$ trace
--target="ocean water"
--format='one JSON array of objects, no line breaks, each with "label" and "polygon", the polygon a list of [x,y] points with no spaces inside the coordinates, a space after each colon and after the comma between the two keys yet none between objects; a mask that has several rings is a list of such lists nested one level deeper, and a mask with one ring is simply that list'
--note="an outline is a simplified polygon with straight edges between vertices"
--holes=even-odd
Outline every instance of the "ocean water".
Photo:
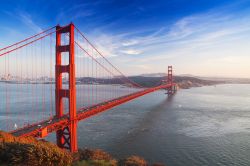
[{"label": "ocean water", "polygon": [[[124,158],[131,155],[140,155],[151,163],[160,162],[167,165],[180,166],[239,166],[250,165],[250,85],[238,84],[224,84],[226,85],[209,86],[187,89],[182,89],[170,98],[166,95],[164,90],[152,93],[139,98],[119,106],[80,122],[78,126],[78,144],[80,148],[100,148],[110,153],[115,157],[120,158]],[[16,99],[11,101],[11,110],[17,110],[8,115],[12,117],[12,121],[20,121],[24,119],[27,110],[34,106],[30,103],[26,103],[27,98],[23,97],[13,84],[11,95]],[[0,113],[1,127],[3,130],[6,119],[6,110],[5,101],[2,99]],[[46,92],[47,98],[45,102],[46,109],[50,108],[50,93]],[[47,140],[55,141],[53,133]],[[3,84],[0,94],[5,95]],[[124,91],[124,86],[120,91]],[[108,87],[105,87],[106,92]]]},{"label": "ocean water", "polygon": [[164,91],[158,91],[112,109],[106,112],[79,123],[78,133],[79,147],[100,148],[111,153],[114,157],[123,158],[132,155],[138,155],[143,157],[151,163],[160,162],[167,165],[180,166],[203,166],[207,165],[216,166],[237,166],[250,165],[250,85],[224,85],[210,86],[180,90],[173,96],[169,98],[166,96]]}]

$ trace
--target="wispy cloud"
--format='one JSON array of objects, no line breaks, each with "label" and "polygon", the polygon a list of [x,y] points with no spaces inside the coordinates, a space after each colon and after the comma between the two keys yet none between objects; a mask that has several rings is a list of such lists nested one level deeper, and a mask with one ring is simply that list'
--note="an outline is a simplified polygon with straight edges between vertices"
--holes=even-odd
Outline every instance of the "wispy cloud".
[{"label": "wispy cloud", "polygon": [[76,21],[75,20],[84,18],[89,17],[95,14],[94,11],[87,9],[89,10],[79,10],[76,12],[70,10],[66,11],[68,10],[64,11],[64,10],[59,13],[56,18],[56,22],[61,23],[72,21]]},{"label": "wispy cloud", "polygon": [[26,27],[31,29],[36,32],[41,32],[42,30],[42,29],[34,20],[30,14],[24,11],[20,10],[16,10],[14,13],[7,11],[3,11],[3,13],[4,13],[12,18],[14,18],[22,22]]},{"label": "wispy cloud", "polygon": [[136,40],[130,40],[123,42],[122,45],[125,46],[130,46],[138,44],[138,41]]},{"label": "wispy cloud", "polygon": [[[192,15],[181,18],[174,23],[154,30],[150,29],[152,32],[146,35],[142,35],[132,31],[130,33],[110,34],[102,32],[99,33],[105,36],[105,40],[99,40],[100,38],[93,36],[91,37],[96,41],[98,41],[98,46],[100,46],[105,53],[113,55],[121,56],[127,61],[131,63],[135,63],[135,59],[141,60],[135,65],[143,66],[143,63],[145,63],[162,60],[161,61],[183,64],[185,60],[190,67],[196,63],[203,63],[208,60],[220,58],[221,66],[225,65],[225,68],[221,74],[226,75],[228,68],[228,60],[231,60],[240,53],[244,57],[250,50],[244,47],[242,52],[240,45],[246,45],[246,38],[250,38],[245,35],[250,33],[250,15],[242,15],[241,17],[216,11],[210,11],[210,12]],[[203,71],[204,74],[209,74],[209,70]],[[158,66],[157,66],[154,69],[164,70]],[[138,56],[131,56],[127,57],[123,55],[140,55]],[[190,72],[196,71],[193,68]],[[229,47],[233,47],[228,51]],[[193,63],[190,59],[194,59]]]},{"label": "wispy cloud", "polygon": [[133,49],[128,49],[126,50],[121,50],[120,52],[125,54],[132,55],[137,55],[142,53],[142,51]]},{"label": "wispy cloud", "polygon": [[73,7],[68,7],[62,8],[60,12],[57,15],[56,20],[58,23],[62,23],[70,21],[74,21],[78,19],[82,19],[84,18],[93,16],[95,14],[95,10],[92,10],[92,6],[98,4],[98,2],[94,3],[89,3],[85,2],[85,3],[78,4],[71,6]]},{"label": "wispy cloud", "polygon": [[19,12],[18,16],[23,23],[28,27],[32,29],[33,31],[37,32],[41,32],[42,30],[42,28],[37,25],[32,19],[31,15],[28,14],[23,12]]}]

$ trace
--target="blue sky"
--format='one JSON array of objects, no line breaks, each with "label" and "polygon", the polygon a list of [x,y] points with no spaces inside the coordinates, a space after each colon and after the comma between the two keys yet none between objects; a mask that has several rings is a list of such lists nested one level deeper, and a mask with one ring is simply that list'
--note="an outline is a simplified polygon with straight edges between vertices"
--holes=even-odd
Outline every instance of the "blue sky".
[{"label": "blue sky", "polygon": [[36,33],[42,30],[57,24],[64,25],[72,22],[84,32],[87,37],[120,69],[128,75],[163,72],[167,70],[167,65],[173,65],[176,74],[190,74],[202,76],[250,77],[250,1],[244,0],[161,0],[154,1],[152,0],[121,0],[117,1],[107,0],[92,1],[90,0],[81,1],[49,0],[51,1],[39,0],[34,1],[28,0],[8,1],[0,0],[1,4],[0,9],[0,47],[3,47],[14,42]]}]

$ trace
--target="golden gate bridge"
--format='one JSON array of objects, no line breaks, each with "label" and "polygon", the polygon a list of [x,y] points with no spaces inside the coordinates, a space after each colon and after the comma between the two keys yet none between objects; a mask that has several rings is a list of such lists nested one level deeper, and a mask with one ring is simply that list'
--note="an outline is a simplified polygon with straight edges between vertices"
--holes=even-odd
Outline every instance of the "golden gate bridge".
[{"label": "golden gate bridge", "polygon": [[155,86],[151,87],[145,87],[133,81],[127,77],[104,56],[85,36],[73,23],[63,27],[58,25],[4,48],[0,49],[0,73],[2,77],[0,84],[1,92],[1,105],[0,112],[2,116],[0,129],[9,132],[18,137],[26,137],[30,136],[39,138],[43,138],[54,132],[56,133],[57,146],[68,149],[72,152],[78,151],[77,142],[77,124],[78,122],[114,107],[158,90],[166,89],[168,95],[172,95],[176,89],[176,85],[173,81],[172,70],[172,66],[168,66],[167,77]]}]

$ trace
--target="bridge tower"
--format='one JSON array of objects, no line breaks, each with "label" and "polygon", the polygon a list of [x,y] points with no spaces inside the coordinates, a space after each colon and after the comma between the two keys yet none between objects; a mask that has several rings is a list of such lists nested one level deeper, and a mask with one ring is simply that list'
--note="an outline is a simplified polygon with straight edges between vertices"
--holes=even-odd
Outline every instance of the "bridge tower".
[{"label": "bridge tower", "polygon": [[[77,135],[76,102],[76,97],[75,76],[75,72],[74,37],[74,26],[72,23],[64,27],[56,26],[56,55],[55,76],[56,86],[55,90],[55,94],[56,100],[55,99],[56,112],[56,116],[59,120],[64,115],[63,98],[67,98],[69,102],[69,126],[65,127],[61,129],[57,130],[56,134],[57,144],[59,147],[68,149],[72,152],[77,152],[78,148],[77,143]],[[64,89],[62,85],[62,73],[68,73],[69,84],[68,89]],[[69,62],[66,66],[62,64],[62,56],[63,51],[64,52],[68,53],[69,58]],[[65,45],[61,45],[61,36],[62,34],[66,35],[66,32],[69,36],[69,43]]]},{"label": "bridge tower", "polygon": [[167,80],[167,84],[171,84],[171,88],[170,86],[167,90],[167,94],[170,95],[172,95],[174,92],[173,87],[174,89],[173,84],[173,77],[172,73],[173,75],[172,70],[172,66],[168,66],[168,71]]}]

